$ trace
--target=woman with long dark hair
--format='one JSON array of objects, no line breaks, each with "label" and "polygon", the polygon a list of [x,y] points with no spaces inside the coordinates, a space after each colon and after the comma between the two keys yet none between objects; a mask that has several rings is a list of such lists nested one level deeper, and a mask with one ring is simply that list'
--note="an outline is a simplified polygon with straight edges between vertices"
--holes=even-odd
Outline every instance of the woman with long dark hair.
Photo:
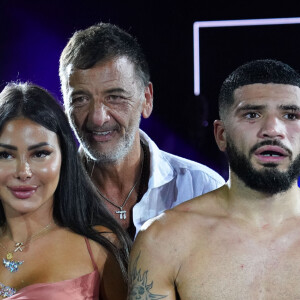
[{"label": "woman with long dark hair", "polygon": [[40,87],[26,83],[9,83],[0,94],[0,259],[0,297],[12,299],[53,299],[57,300],[104,299],[113,299],[120,300],[126,298],[126,272],[130,241],[122,229],[98,199],[97,193],[83,167],[77,154],[77,146],[65,115],[60,106],[48,92]]}]

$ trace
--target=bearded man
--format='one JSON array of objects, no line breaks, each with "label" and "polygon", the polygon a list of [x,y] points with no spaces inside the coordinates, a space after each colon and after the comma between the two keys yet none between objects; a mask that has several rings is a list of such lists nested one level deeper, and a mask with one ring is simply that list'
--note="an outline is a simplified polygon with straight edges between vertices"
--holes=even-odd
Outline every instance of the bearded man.
[{"label": "bearded man", "polygon": [[135,241],[131,255],[129,271],[130,279],[129,299],[169,299],[196,300],[200,299],[227,300],[242,299],[281,300],[300,299],[300,193],[297,181],[300,169],[300,76],[295,70],[281,62],[267,59],[253,61],[238,68],[224,81],[219,97],[219,108],[220,120],[216,120],[214,124],[215,139],[220,150],[226,152],[229,161],[230,173],[228,182],[222,187],[205,195],[195,198],[167,211],[158,217],[146,223]]}]

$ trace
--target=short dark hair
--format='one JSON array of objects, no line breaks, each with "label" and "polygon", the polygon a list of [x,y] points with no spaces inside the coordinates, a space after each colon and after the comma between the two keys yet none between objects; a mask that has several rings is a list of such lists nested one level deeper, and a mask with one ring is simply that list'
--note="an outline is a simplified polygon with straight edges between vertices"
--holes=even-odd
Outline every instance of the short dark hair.
[{"label": "short dark hair", "polygon": [[269,59],[263,59],[251,61],[239,67],[228,76],[223,83],[220,92],[218,102],[219,100],[219,114],[221,119],[224,119],[230,106],[233,104],[234,100],[233,94],[236,89],[243,86],[248,85],[259,83],[266,84],[268,83],[292,85],[300,87],[300,78],[299,73],[288,65],[280,61]]},{"label": "short dark hair", "polygon": [[71,64],[74,68],[81,69],[87,69],[91,68],[100,61],[105,61],[123,56],[129,59],[134,64],[135,68],[136,74],[143,84],[147,86],[150,80],[150,76],[149,67],[141,47],[135,38],[117,26],[109,23],[100,23],[83,30],[76,31],[71,38],[61,54],[59,72],[63,94],[64,94],[64,84],[66,68]]},{"label": "short dark hair", "polygon": [[[55,133],[58,137],[62,156],[61,164],[60,177],[57,188],[54,195],[53,216],[56,223],[60,226],[69,228],[74,232],[94,240],[104,247],[115,256],[120,265],[125,277],[130,244],[128,236],[114,218],[109,213],[99,198],[95,188],[83,167],[77,151],[77,146],[66,116],[61,107],[52,95],[47,91],[39,86],[28,83],[9,83],[0,94],[0,134],[6,122],[23,117],[29,119]],[[97,225],[102,225],[108,228],[116,235],[120,243],[117,247],[93,228]],[[6,219],[2,205],[0,201],[0,226],[5,225]]]}]

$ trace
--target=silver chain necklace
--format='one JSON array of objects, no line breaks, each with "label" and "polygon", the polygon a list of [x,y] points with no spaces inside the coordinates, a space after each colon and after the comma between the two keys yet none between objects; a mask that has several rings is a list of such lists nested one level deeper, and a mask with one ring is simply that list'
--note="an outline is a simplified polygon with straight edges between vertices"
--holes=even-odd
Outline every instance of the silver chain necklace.
[{"label": "silver chain necklace", "polygon": [[126,219],[126,212],[128,212],[124,209],[123,208],[126,204],[130,197],[137,184],[139,179],[138,179],[133,186],[129,192],[126,198],[121,206],[119,206],[114,203],[106,197],[98,190],[98,192],[102,198],[106,200],[108,202],[115,207],[119,209],[120,210],[115,211],[116,214],[119,214],[119,218],[122,219]]},{"label": "silver chain necklace", "polygon": [[[118,217],[122,220],[125,220],[127,216],[126,215],[127,211],[124,209],[123,208],[127,203],[131,195],[140,179],[142,174],[143,168],[144,159],[144,155],[143,154],[143,159],[142,161],[140,173],[137,180],[136,181],[130,190],[122,205],[120,206],[119,206],[114,203],[109,199],[102,194],[98,188],[97,190],[98,192],[101,197],[115,207],[120,209],[114,212],[120,216]],[[95,164],[95,160],[94,162],[90,177],[92,177],[93,172]]]}]

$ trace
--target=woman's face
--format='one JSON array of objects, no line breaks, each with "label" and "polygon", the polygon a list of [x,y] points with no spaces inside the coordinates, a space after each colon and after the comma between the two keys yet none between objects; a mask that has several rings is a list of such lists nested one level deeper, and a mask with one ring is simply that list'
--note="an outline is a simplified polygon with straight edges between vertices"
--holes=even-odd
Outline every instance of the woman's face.
[{"label": "woman's face", "polygon": [[52,210],[54,195],[56,189],[59,181],[61,164],[61,151],[57,135],[53,132],[38,124],[26,118],[12,119],[6,123],[0,133],[0,198],[7,217],[11,217],[40,211],[47,213]]}]

